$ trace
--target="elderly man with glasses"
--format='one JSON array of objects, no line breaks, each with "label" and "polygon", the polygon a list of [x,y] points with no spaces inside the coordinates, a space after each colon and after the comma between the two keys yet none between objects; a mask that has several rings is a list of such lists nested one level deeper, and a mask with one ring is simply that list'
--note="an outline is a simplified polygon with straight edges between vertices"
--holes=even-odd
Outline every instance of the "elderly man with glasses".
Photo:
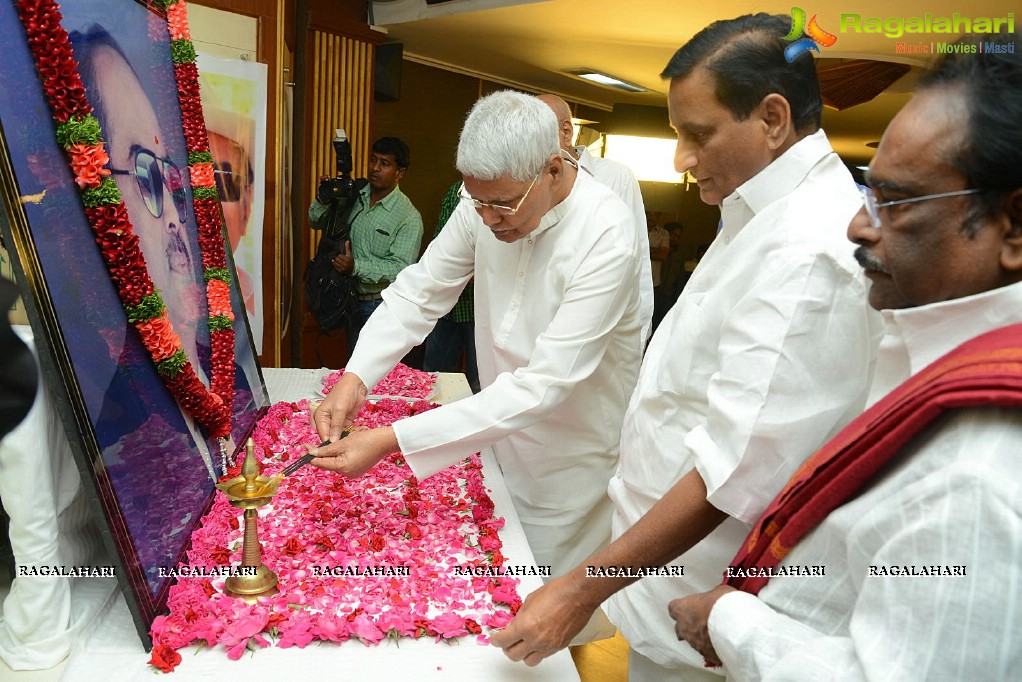
[{"label": "elderly man with glasses", "polygon": [[[982,53],[950,51],[921,80],[917,94],[889,124],[870,166],[865,206],[850,223],[847,235],[858,247],[855,255],[871,282],[868,302],[882,312],[886,326],[870,395],[871,408],[808,460],[764,513],[727,571],[727,586],[670,602],[677,633],[713,662],[723,661],[730,679],[839,680],[1004,680],[1020,678],[1022,617],[1022,489],[1019,460],[1022,426],[1022,60],[1014,49],[1022,33],[986,37]],[[798,569],[807,564],[824,565],[826,574],[806,576]]]},{"label": "elderly man with glasses", "polygon": [[[321,438],[336,441],[320,448],[313,464],[351,476],[362,474],[388,453],[401,450],[415,475],[421,479],[492,445],[537,562],[557,575],[604,545],[609,540],[611,506],[606,487],[617,466],[620,433],[627,401],[636,381],[640,357],[641,319],[638,292],[641,254],[632,212],[612,191],[582,172],[559,149],[556,117],[542,101],[519,93],[497,92],[478,101],[466,120],[458,146],[457,166],[464,179],[459,206],[418,263],[404,270],[383,293],[383,304],[365,326],[344,375],[314,415]],[[356,432],[338,441],[342,428],[351,423],[371,387],[449,311],[474,275],[476,339],[481,393],[380,429]],[[613,633],[604,619],[595,629],[605,636]]]}]

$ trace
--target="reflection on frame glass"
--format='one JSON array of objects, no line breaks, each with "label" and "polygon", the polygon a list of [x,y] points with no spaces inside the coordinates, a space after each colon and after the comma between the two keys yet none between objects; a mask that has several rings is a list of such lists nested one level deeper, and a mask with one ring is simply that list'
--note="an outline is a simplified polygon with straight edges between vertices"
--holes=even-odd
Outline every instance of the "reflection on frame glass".
[{"label": "reflection on frame glass", "polygon": [[[120,560],[118,574],[140,635],[148,647],[148,627],[164,605],[171,579],[160,577],[160,569],[181,562],[191,532],[210,503],[216,478],[223,474],[221,444],[180,407],[164,384],[127,315],[97,247],[64,152],[54,137],[54,123],[13,3],[1,3],[0,30],[8,39],[4,69],[0,73],[0,118],[8,161],[2,179],[8,223],[5,236],[22,283],[44,368],[60,401],[60,411],[95,511],[107,520],[107,539]],[[203,267],[188,175],[188,161],[164,16],[132,0],[101,3],[67,3],[61,9],[88,96],[103,129],[111,171],[135,230],[152,280],[161,295],[184,352],[202,382],[210,384],[211,348]],[[235,278],[231,290],[235,337],[235,391],[227,456],[242,441],[268,402]]]}]

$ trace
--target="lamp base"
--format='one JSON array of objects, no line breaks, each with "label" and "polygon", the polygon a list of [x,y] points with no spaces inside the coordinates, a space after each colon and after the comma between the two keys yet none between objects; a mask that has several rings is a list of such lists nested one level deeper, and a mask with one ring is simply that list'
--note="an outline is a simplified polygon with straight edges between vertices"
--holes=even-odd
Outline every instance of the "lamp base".
[{"label": "lamp base", "polygon": [[255,603],[259,597],[275,595],[278,591],[276,574],[261,563],[257,566],[241,566],[241,571],[245,574],[228,577],[225,582],[225,595],[243,599],[249,603]]}]

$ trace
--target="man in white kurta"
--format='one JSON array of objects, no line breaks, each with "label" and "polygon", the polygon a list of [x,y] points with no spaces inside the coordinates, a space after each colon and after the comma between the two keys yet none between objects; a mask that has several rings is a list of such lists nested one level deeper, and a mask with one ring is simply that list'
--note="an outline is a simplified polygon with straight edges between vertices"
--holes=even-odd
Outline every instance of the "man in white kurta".
[{"label": "man in white kurta", "polygon": [[[475,277],[475,324],[481,393],[396,423],[392,429],[357,432],[330,447],[316,463],[358,476],[341,461],[372,450],[371,460],[399,448],[417,477],[423,478],[492,444],[537,562],[552,566],[555,576],[608,541],[611,507],[605,488],[617,464],[621,422],[640,362],[640,316],[637,292],[640,253],[630,211],[609,189],[575,168],[558,153],[550,111],[536,99],[528,98],[550,122],[552,155],[533,183],[517,183],[521,212],[535,210],[536,226],[510,240],[484,200],[477,209],[472,202],[488,185],[467,180],[474,194],[461,203],[418,263],[406,268],[384,293],[384,303],[365,326],[344,375],[370,386],[383,377],[410,348],[423,340],[438,319],[453,306],[466,282]],[[331,427],[317,410],[317,424],[327,436]],[[376,439],[390,431],[396,441],[378,446]],[[561,182],[562,194],[546,191],[553,182]]]},{"label": "man in white kurta", "polygon": [[[704,202],[722,206],[723,228],[648,346],[622,429],[621,465],[608,487],[615,509],[612,543],[576,568],[530,595],[510,627],[491,639],[513,658],[533,663],[564,645],[587,611],[608,597],[607,613],[630,645],[629,680],[699,679],[705,674],[701,655],[676,639],[665,606],[672,597],[713,587],[753,522],[807,455],[860,412],[864,404],[876,326],[865,298],[864,281],[843,231],[862,203],[855,184],[812,115],[794,121],[792,111],[806,111],[819,96],[812,64],[788,65],[783,58],[782,17],[738,23],[739,32],[755,32],[775,50],[773,68],[786,79],[804,79],[787,91],[791,101],[770,90],[748,116],[740,117],[717,100],[715,76],[698,61],[690,72],[673,76],[669,98],[671,122],[680,135],[675,170],[694,173]],[[684,569],[684,574],[639,576],[616,568],[659,566],[669,562]],[[726,33],[721,42],[730,49],[735,41]],[[744,66],[759,73],[759,64]]]},{"label": "man in white kurta", "polygon": [[702,666],[702,657],[676,640],[664,605],[673,597],[712,588],[756,519],[805,457],[863,409],[873,338],[862,278],[841,228],[862,204],[853,181],[821,130],[800,142],[723,202],[724,226],[651,341],[624,423],[621,467],[609,486],[615,504],[614,535],[622,535],[687,473],[696,469],[705,483],[709,502],[730,517],[672,564],[685,567],[684,576],[646,578],[611,597],[608,613],[635,651],[665,667]]},{"label": "man in white kurta", "polygon": [[[610,188],[616,194],[632,209],[641,253],[648,254],[649,244],[644,205],[639,184],[631,170],[622,163],[610,159],[593,156],[584,146],[571,147],[581,169],[590,174],[599,182]],[[654,293],[651,260],[643,256],[640,260],[640,277],[639,282],[640,308],[643,326],[642,339],[644,345],[650,336],[654,309]]]},{"label": "man in white kurta", "polygon": [[[1022,661],[1018,638],[1022,623],[1016,595],[1022,594],[1022,512],[1019,481],[1022,417],[1017,409],[987,407],[961,410],[904,449],[893,469],[854,500],[836,509],[789,553],[780,566],[823,565],[825,576],[773,577],[757,597],[735,590],[718,599],[709,618],[709,632],[717,653],[734,679],[835,680],[1005,680],[1017,678]],[[884,312],[886,330],[877,363],[877,384],[880,394],[966,340],[992,329],[1022,322],[1022,283],[970,297],[911,309]]]},{"label": "man in white kurta", "polygon": [[346,368],[373,386],[457,299],[462,287],[474,273],[477,354],[482,392],[394,424],[401,452],[417,477],[424,478],[492,444],[537,562],[564,570],[608,540],[610,505],[605,486],[616,468],[621,421],[639,363],[638,345],[639,319],[635,296],[638,252],[627,211],[611,192],[580,172],[567,199],[549,211],[531,235],[510,245],[493,239],[470,204],[462,203],[417,264],[409,267],[385,293],[383,310],[367,326]]},{"label": "man in white kurta", "polygon": [[[821,565],[825,575],[772,577],[756,596],[724,586],[670,603],[678,632],[724,662],[729,677],[741,680],[1018,680],[1022,662],[1019,634],[1022,629],[1022,486],[1019,479],[1022,417],[1018,409],[984,404],[948,410],[912,438],[880,469],[795,544],[774,571],[802,565]],[[950,53],[919,83],[919,91],[887,128],[865,178],[874,195],[848,227],[848,237],[859,246],[855,254],[870,280],[869,303],[883,313],[884,328],[868,402],[878,402],[909,377],[929,374],[927,366],[964,342],[992,330],[1022,323],[1022,63],[1015,54],[991,51],[985,56]],[[996,380],[988,379],[987,396],[997,392]],[[840,468],[827,471],[840,478]]]},{"label": "man in white kurta", "polygon": [[[577,160],[579,168],[602,184],[608,187],[629,206],[633,214],[641,253],[648,254],[649,242],[646,227],[645,210],[640,187],[632,171],[622,163],[609,159],[595,157],[583,146],[573,146],[574,129],[570,107],[564,99],[552,94],[542,94],[537,97],[552,110],[557,119],[560,148]],[[640,261],[639,294],[642,325],[641,342],[643,349],[651,333],[654,308],[654,294],[651,264],[648,258],[643,257]]]}]

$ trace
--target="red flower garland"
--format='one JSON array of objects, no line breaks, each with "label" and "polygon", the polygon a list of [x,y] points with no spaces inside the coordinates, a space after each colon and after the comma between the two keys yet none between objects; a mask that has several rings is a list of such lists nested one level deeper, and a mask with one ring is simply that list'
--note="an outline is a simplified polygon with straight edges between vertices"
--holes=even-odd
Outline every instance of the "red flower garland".
[{"label": "red flower garland", "polygon": [[194,206],[207,291],[211,345],[211,386],[206,388],[185,356],[178,337],[166,315],[166,307],[153,284],[136,235],[109,169],[100,129],[82,83],[67,32],[62,28],[58,3],[53,0],[19,0],[16,4],[53,118],[58,122],[57,139],[66,152],[102,256],[131,322],[135,326],[160,375],[180,406],[215,437],[229,437],[234,390],[234,329],[220,212],[213,178],[211,157],[198,91],[198,73],[188,31],[185,2],[165,0],[168,10],[168,28],[187,150]]}]

